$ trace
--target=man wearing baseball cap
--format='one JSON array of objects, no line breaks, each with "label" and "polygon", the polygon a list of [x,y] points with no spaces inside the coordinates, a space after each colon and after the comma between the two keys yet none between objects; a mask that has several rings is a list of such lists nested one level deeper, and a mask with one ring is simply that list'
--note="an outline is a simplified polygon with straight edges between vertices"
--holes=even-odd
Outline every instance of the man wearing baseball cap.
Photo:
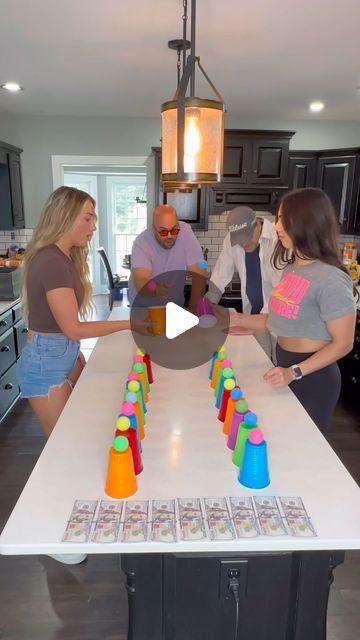
[{"label": "man wearing baseball cap", "polygon": [[[224,240],[222,249],[211,275],[207,296],[213,303],[217,304],[226,286],[231,280],[235,270],[240,276],[243,312],[255,314],[262,312],[267,312],[267,304],[270,293],[281,277],[281,272],[274,268],[271,261],[271,257],[278,240],[275,228],[275,222],[254,212],[251,208],[244,206],[239,206],[230,211],[227,218],[227,224],[228,232]],[[269,337],[256,335],[259,341],[269,356],[271,355],[271,349]]]}]

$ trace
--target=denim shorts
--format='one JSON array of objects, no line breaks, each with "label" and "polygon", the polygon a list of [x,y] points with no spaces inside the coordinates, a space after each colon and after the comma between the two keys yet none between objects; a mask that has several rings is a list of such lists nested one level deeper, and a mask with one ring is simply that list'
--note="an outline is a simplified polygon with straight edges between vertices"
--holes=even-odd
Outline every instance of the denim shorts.
[{"label": "denim shorts", "polygon": [[69,340],[65,335],[55,335],[35,332],[31,334],[31,340],[27,342],[17,363],[17,378],[20,388],[22,397],[26,398],[42,396],[47,396],[51,387],[62,386],[68,379],[68,377],[75,366],[80,350],[80,341]]}]

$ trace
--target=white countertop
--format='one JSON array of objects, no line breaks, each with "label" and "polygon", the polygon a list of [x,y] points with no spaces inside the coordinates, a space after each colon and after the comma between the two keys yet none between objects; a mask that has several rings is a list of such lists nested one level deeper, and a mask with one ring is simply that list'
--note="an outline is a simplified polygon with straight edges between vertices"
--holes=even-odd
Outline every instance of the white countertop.
[{"label": "white countertop", "polygon": [[[252,336],[230,337],[226,340],[226,348],[240,384],[252,410],[256,413],[268,444],[271,485],[260,494],[302,496],[318,534],[317,538],[263,537],[231,541],[159,543],[60,543],[62,536],[75,499],[106,499],[104,492],[109,448],[114,432],[114,424],[122,399],[125,380],[136,347],[128,331],[99,339],[94,351],[5,528],[0,539],[0,551],[4,554],[74,553],[79,552],[96,553],[260,551],[343,549],[360,549],[360,490],[289,389],[273,390],[261,377],[271,364]],[[144,471],[138,478],[137,499],[206,496],[237,496],[255,494],[238,483],[236,468],[232,465],[230,453],[226,448],[208,379],[209,366],[205,365],[189,371],[167,370],[154,365],[154,383],[151,387],[143,452]],[[118,308],[113,311],[112,317],[121,317],[128,311]]]},{"label": "white countertop", "polygon": [[14,306],[18,303],[20,302],[20,298],[17,299],[12,301],[0,301],[0,314],[1,314]]}]

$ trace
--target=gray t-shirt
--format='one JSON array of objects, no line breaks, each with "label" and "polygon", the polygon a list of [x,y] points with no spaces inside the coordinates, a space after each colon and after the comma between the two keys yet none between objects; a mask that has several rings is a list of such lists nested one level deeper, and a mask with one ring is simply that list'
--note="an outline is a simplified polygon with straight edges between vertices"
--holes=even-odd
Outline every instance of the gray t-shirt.
[{"label": "gray t-shirt", "polygon": [[332,341],[325,322],[347,315],[355,310],[355,303],[351,278],[337,267],[318,261],[310,263],[299,266],[293,264],[286,267],[280,281],[271,293],[268,306],[269,310],[267,325],[268,330],[277,336],[307,338],[317,340]]}]

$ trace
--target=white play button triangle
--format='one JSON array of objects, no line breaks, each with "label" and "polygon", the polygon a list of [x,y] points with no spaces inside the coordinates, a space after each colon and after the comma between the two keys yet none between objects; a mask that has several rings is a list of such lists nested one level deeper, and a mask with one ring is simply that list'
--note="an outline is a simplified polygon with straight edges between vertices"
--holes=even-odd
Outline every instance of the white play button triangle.
[{"label": "white play button triangle", "polygon": [[169,339],[173,339],[199,324],[199,318],[193,314],[189,312],[172,302],[166,303],[166,337]]}]

